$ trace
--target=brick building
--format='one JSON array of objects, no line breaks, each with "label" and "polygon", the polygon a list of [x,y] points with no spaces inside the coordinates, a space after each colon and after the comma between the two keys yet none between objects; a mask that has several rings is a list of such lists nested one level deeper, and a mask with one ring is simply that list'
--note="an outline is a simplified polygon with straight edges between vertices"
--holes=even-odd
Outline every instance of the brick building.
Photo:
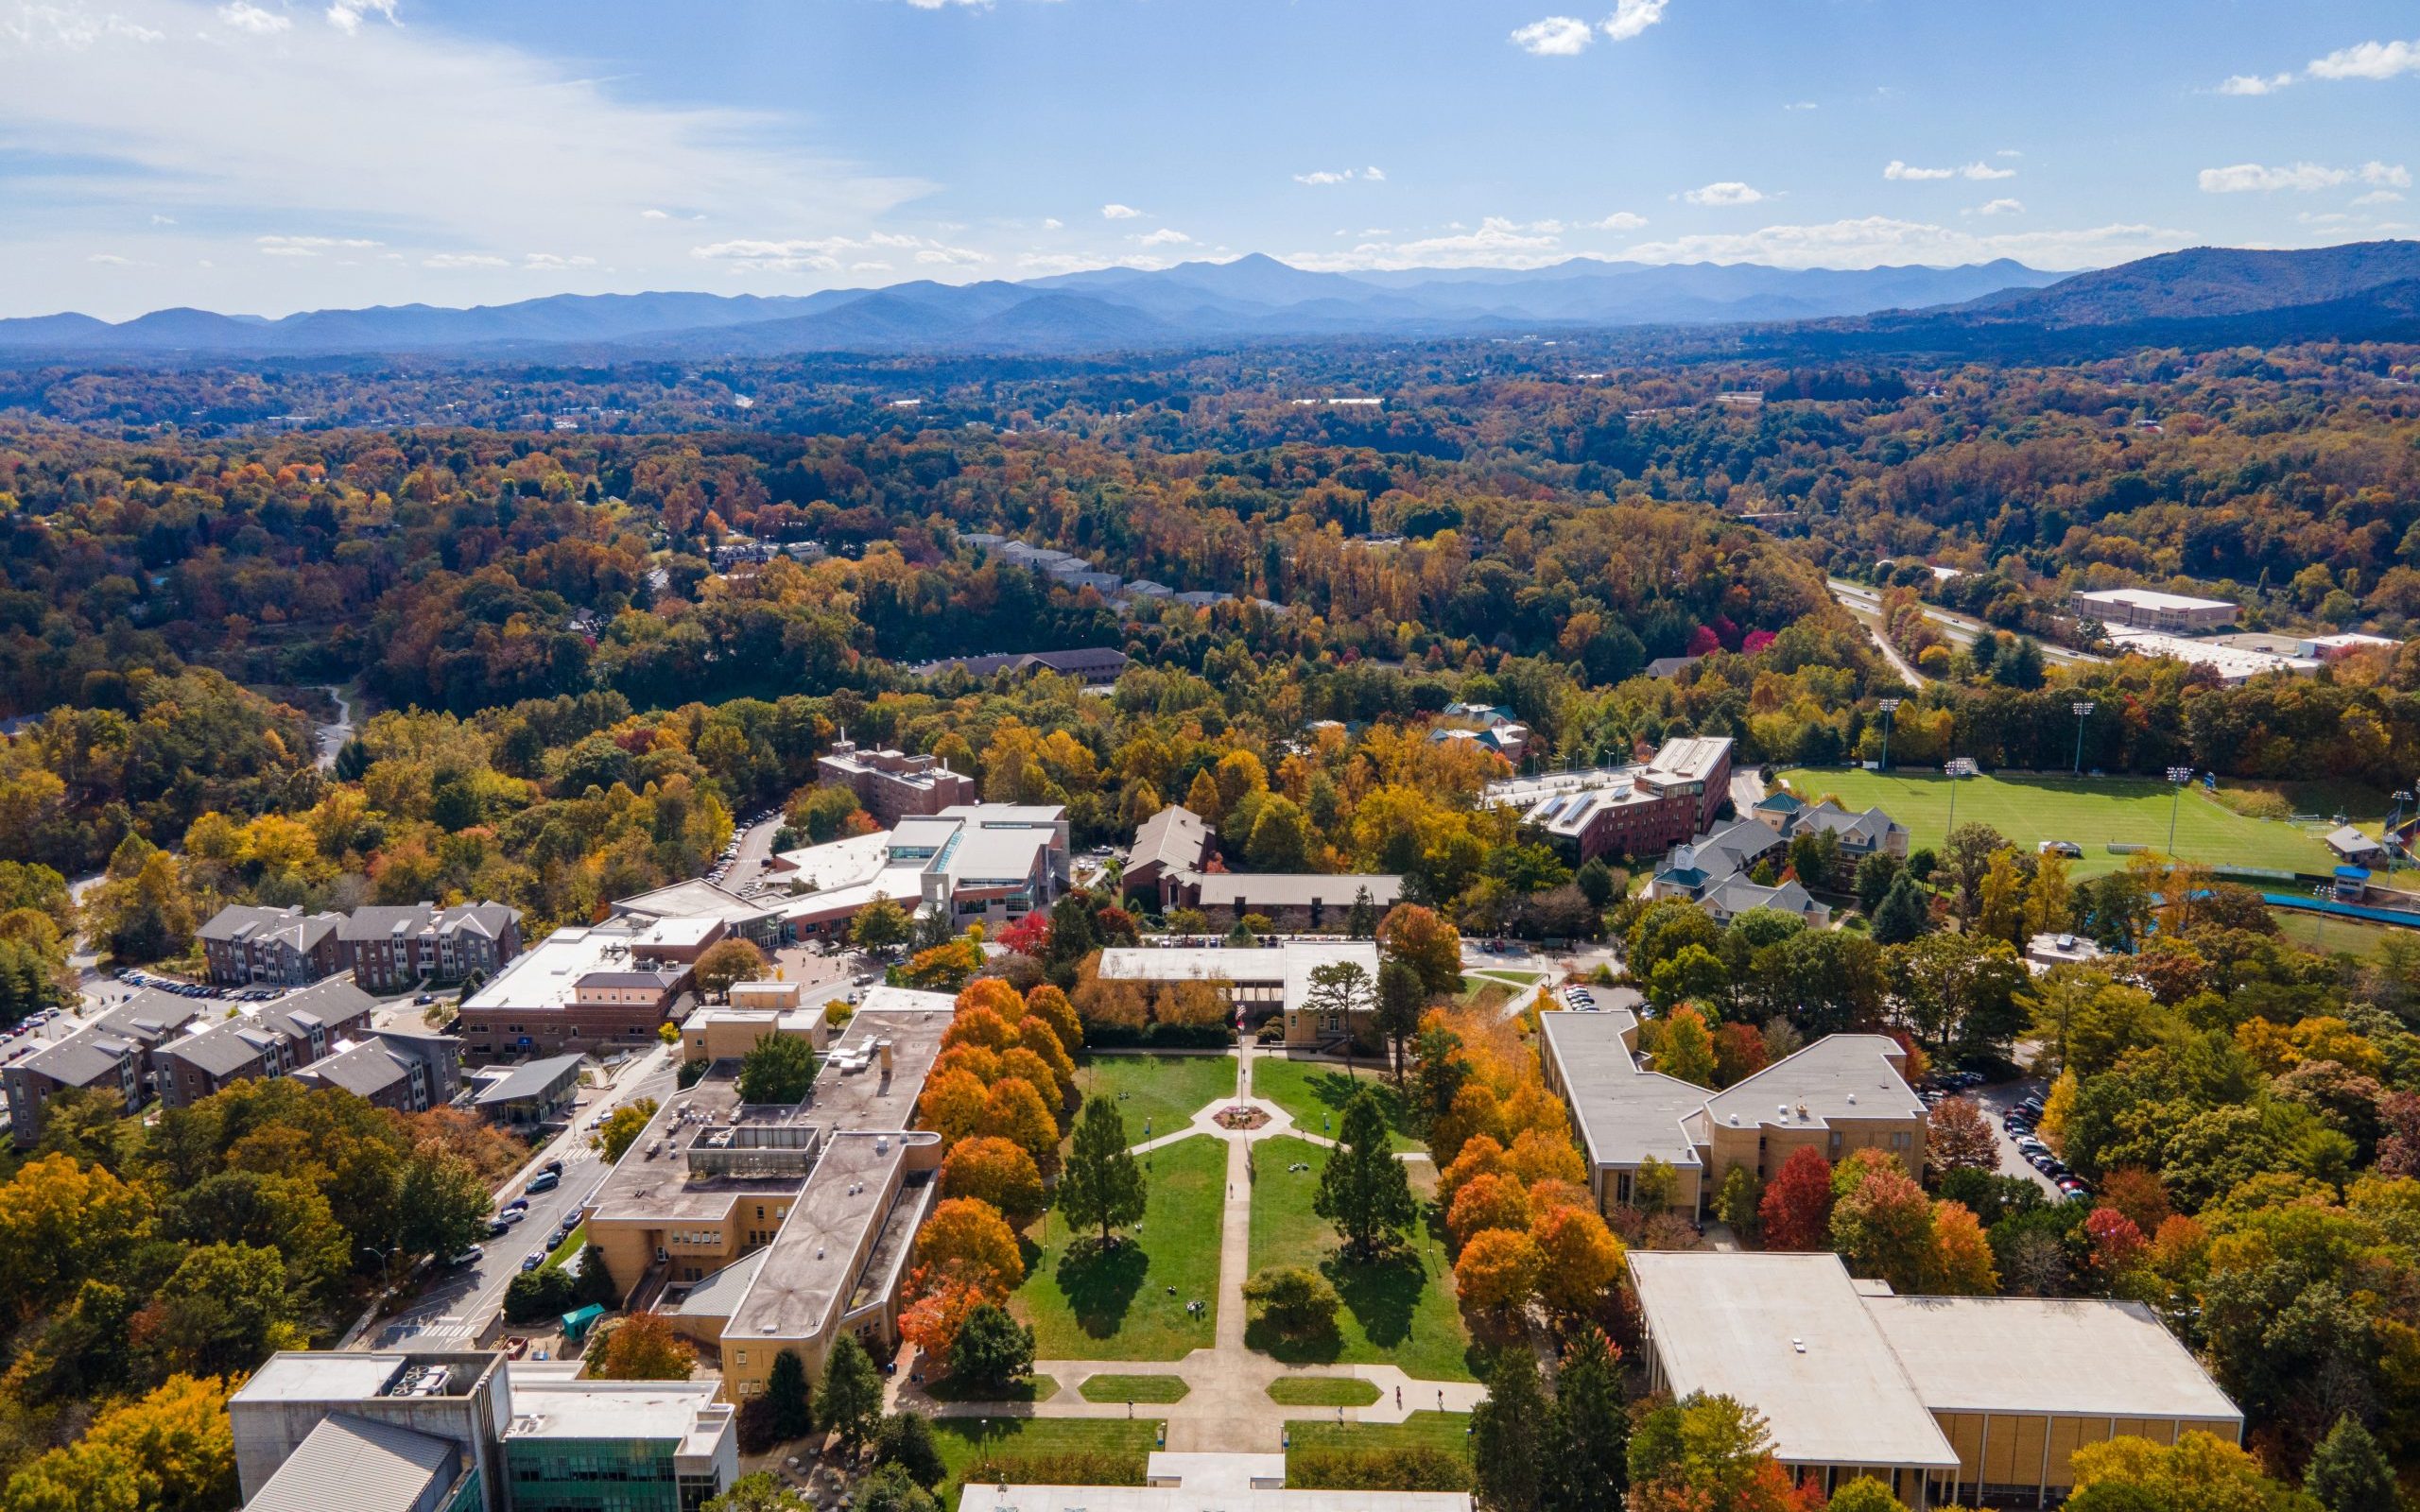
[{"label": "brick building", "polygon": [[492,976],[522,950],[520,910],[493,902],[439,908],[432,902],[402,906],[368,906],[355,910],[340,923],[337,933],[340,967],[352,971],[356,984],[372,992],[391,993],[424,985],[445,985]]},{"label": "brick building", "polygon": [[217,985],[241,986],[256,984],[306,985],[340,970],[339,930],[344,917],[332,913],[305,915],[299,907],[276,908],[233,903],[221,910],[195,933],[203,946],[209,979]]}]

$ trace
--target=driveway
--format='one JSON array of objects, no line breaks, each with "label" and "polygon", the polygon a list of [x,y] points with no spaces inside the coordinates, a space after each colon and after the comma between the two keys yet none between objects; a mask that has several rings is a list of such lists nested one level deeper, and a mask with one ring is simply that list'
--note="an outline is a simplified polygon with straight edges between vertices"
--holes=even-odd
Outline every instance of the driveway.
[{"label": "driveway", "polygon": [[766,864],[770,857],[772,838],[783,823],[782,814],[776,810],[769,818],[738,831],[739,850],[718,885],[733,893],[743,893],[760,880]]}]

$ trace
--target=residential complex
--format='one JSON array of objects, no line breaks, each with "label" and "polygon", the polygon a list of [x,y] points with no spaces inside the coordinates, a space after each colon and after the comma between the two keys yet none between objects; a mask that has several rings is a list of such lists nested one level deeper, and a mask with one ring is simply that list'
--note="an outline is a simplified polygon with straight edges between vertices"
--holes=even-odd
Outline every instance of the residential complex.
[{"label": "residential complex", "polygon": [[1828,799],[1810,804],[1784,788],[1756,803],[1752,817],[1736,819],[1673,849],[1650,880],[1649,898],[1696,901],[1720,925],[1754,907],[1794,914],[1812,927],[1827,927],[1832,910],[1815,899],[1798,878],[1757,884],[1751,873],[1770,860],[1778,870],[1789,842],[1802,834],[1832,835],[1834,861],[1829,875],[1811,879],[1815,885],[1840,891],[1849,888],[1858,865],[1868,856],[1882,853],[1903,861],[1909,852],[1909,831],[1877,807],[1855,813]]},{"label": "residential complex", "polygon": [[1783,1468],[1827,1491],[1860,1474],[1881,1479],[1910,1509],[1957,1503],[2047,1505],[2072,1489],[2074,1451],[2122,1435],[2167,1445],[2190,1429],[2238,1439],[2241,1413],[2143,1303],[2098,1299],[1898,1296],[1883,1281],[1853,1279],[1837,1254],[1633,1250],[1629,1255],[1651,1389],[1731,1396],[1763,1416]]},{"label": "residential complex", "polygon": [[950,771],[944,763],[929,755],[908,755],[893,749],[862,749],[844,737],[817,761],[818,782],[824,785],[849,788],[862,808],[885,827],[909,816],[935,814],[950,806],[976,802],[979,796],[973,777]]},{"label": "residential complex", "polygon": [[250,1512],[688,1512],[727,1489],[739,1473],[734,1414],[708,1383],[594,1382],[511,1365],[495,1352],[286,1352],[273,1355],[232,1395],[228,1407],[243,1507]]},{"label": "residential complex", "polygon": [[367,1032],[375,1003],[356,987],[341,981],[330,981],[294,993],[253,1013],[197,1023],[192,1032],[164,1042],[153,1053],[157,1090],[165,1107],[185,1108],[237,1081],[286,1074],[335,1052],[338,1040]]},{"label": "residential complex", "polygon": [[451,1103],[461,1089],[462,1042],[455,1037],[389,1028],[371,1030],[365,1037],[293,1073],[295,1079],[308,1086],[342,1089],[378,1107],[404,1113],[423,1112]]},{"label": "residential complex", "polygon": [[1639,1066],[1636,1016],[1623,1008],[1601,1011],[1548,1011],[1539,1015],[1541,1065],[1546,1087],[1565,1102],[1589,1167],[1590,1189],[1603,1211],[1634,1201],[1635,1175],[1651,1158],[1675,1173],[1672,1207],[1692,1213],[1705,1211],[1727,1173],[1737,1166],[1768,1181],[1797,1148],[1812,1148],[1834,1164],[1860,1148],[1880,1149],[1899,1160],[1912,1177],[1922,1176],[1927,1110],[1904,1079],[1905,1051],[1887,1036],[1854,1034],[1827,1036],[1719,1092]]},{"label": "residential complex", "polygon": [[444,908],[426,902],[405,906],[367,906],[355,910],[339,924],[337,936],[341,965],[352,971],[356,984],[372,992],[392,993],[425,985],[449,985],[474,978],[489,978],[522,950],[521,911],[497,902],[466,903]]},{"label": "residential complex", "polygon": [[[676,1329],[718,1354],[725,1396],[735,1402],[759,1392],[778,1353],[792,1350],[818,1379],[832,1342],[846,1332],[879,1355],[896,1347],[899,1289],[912,1235],[936,1198],[940,1137],[912,1130],[914,1106],[955,1011],[950,995],[878,987],[869,990],[842,1038],[828,1048],[807,1098],[795,1105],[749,1105],[738,1100],[738,1059],[719,1057],[695,1084],[666,1101],[601,1187],[587,1226],[619,1294],[666,1314]],[[799,1033],[820,1046],[826,1032],[821,1015],[756,1011],[754,1022],[730,1022],[732,1010],[711,1010],[683,1027],[719,1050],[752,1044],[764,1033]]]},{"label": "residential complex", "polygon": [[265,984],[298,986],[320,980],[340,969],[339,931],[344,917],[333,913],[304,914],[299,906],[283,908],[235,904],[225,907],[195,932],[204,951],[208,978],[215,984],[235,986]]},{"label": "residential complex", "polygon": [[1374,988],[1378,968],[1377,947],[1373,941],[1290,941],[1276,947],[1125,947],[1103,950],[1098,969],[1101,979],[1168,986],[1191,981],[1218,986],[1248,1027],[1282,1012],[1288,1046],[1313,1047],[1341,1040],[1355,1027],[1342,1015],[1322,1010],[1311,1002],[1311,974],[1320,968],[1342,962],[1360,966],[1368,981],[1364,1004],[1351,1014],[1356,1023],[1374,1006]]},{"label": "residential complex", "polygon": [[1604,855],[1641,855],[1662,850],[1709,828],[1729,796],[1732,741],[1719,736],[1668,739],[1649,761],[1621,766],[1541,774],[1490,783],[1481,791],[1481,804],[1518,810],[1520,821],[1581,862]]},{"label": "residential complex", "polygon": [[93,1088],[115,1098],[126,1112],[132,1113],[146,1102],[154,1070],[153,1054],[199,1015],[193,1001],[147,988],[116,1006],[93,1018],[78,1030],[6,1068],[12,1141],[21,1149],[39,1141],[46,1102],[60,1091]]},{"label": "residential complex", "polygon": [[2108,627],[2129,627],[2158,631],[2190,634],[2233,625],[2240,610],[2234,602],[2201,598],[2135,588],[2074,593],[2069,599],[2070,610],[2080,617],[2099,622]]},{"label": "residential complex", "polygon": [[1466,742],[1499,756],[1517,767],[1531,747],[1532,730],[1515,718],[1512,710],[1501,707],[1457,702],[1445,710],[1441,723],[1429,730],[1427,738],[1432,743]]}]

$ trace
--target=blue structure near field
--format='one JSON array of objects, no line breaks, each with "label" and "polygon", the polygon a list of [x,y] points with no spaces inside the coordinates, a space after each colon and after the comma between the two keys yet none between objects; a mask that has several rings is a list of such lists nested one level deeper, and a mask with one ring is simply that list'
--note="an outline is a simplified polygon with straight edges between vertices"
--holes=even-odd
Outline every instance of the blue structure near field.
[{"label": "blue structure near field", "polygon": [[2346,903],[2304,895],[2266,892],[2260,895],[2270,906],[2306,911],[2411,929],[2420,929],[2420,913],[2377,908]]}]

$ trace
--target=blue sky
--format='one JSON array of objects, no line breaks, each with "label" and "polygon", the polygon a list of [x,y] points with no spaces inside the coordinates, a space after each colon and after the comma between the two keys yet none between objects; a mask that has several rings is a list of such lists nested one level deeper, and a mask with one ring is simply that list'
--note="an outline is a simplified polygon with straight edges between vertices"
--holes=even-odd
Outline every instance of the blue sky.
[{"label": "blue sky", "polygon": [[379,302],[485,303],[551,293],[678,287],[786,294],[928,276],[955,281],[1263,252],[1321,268],[1539,265],[1577,255],[1843,266],[2014,257],[2043,267],[2088,267],[2199,242],[2294,247],[2411,232],[2420,139],[2420,14],[2408,3],[1911,4],[1890,0],[808,0],[646,4],[600,0],[0,0],[0,315],[78,308],[113,318],[177,303],[263,313]]}]

